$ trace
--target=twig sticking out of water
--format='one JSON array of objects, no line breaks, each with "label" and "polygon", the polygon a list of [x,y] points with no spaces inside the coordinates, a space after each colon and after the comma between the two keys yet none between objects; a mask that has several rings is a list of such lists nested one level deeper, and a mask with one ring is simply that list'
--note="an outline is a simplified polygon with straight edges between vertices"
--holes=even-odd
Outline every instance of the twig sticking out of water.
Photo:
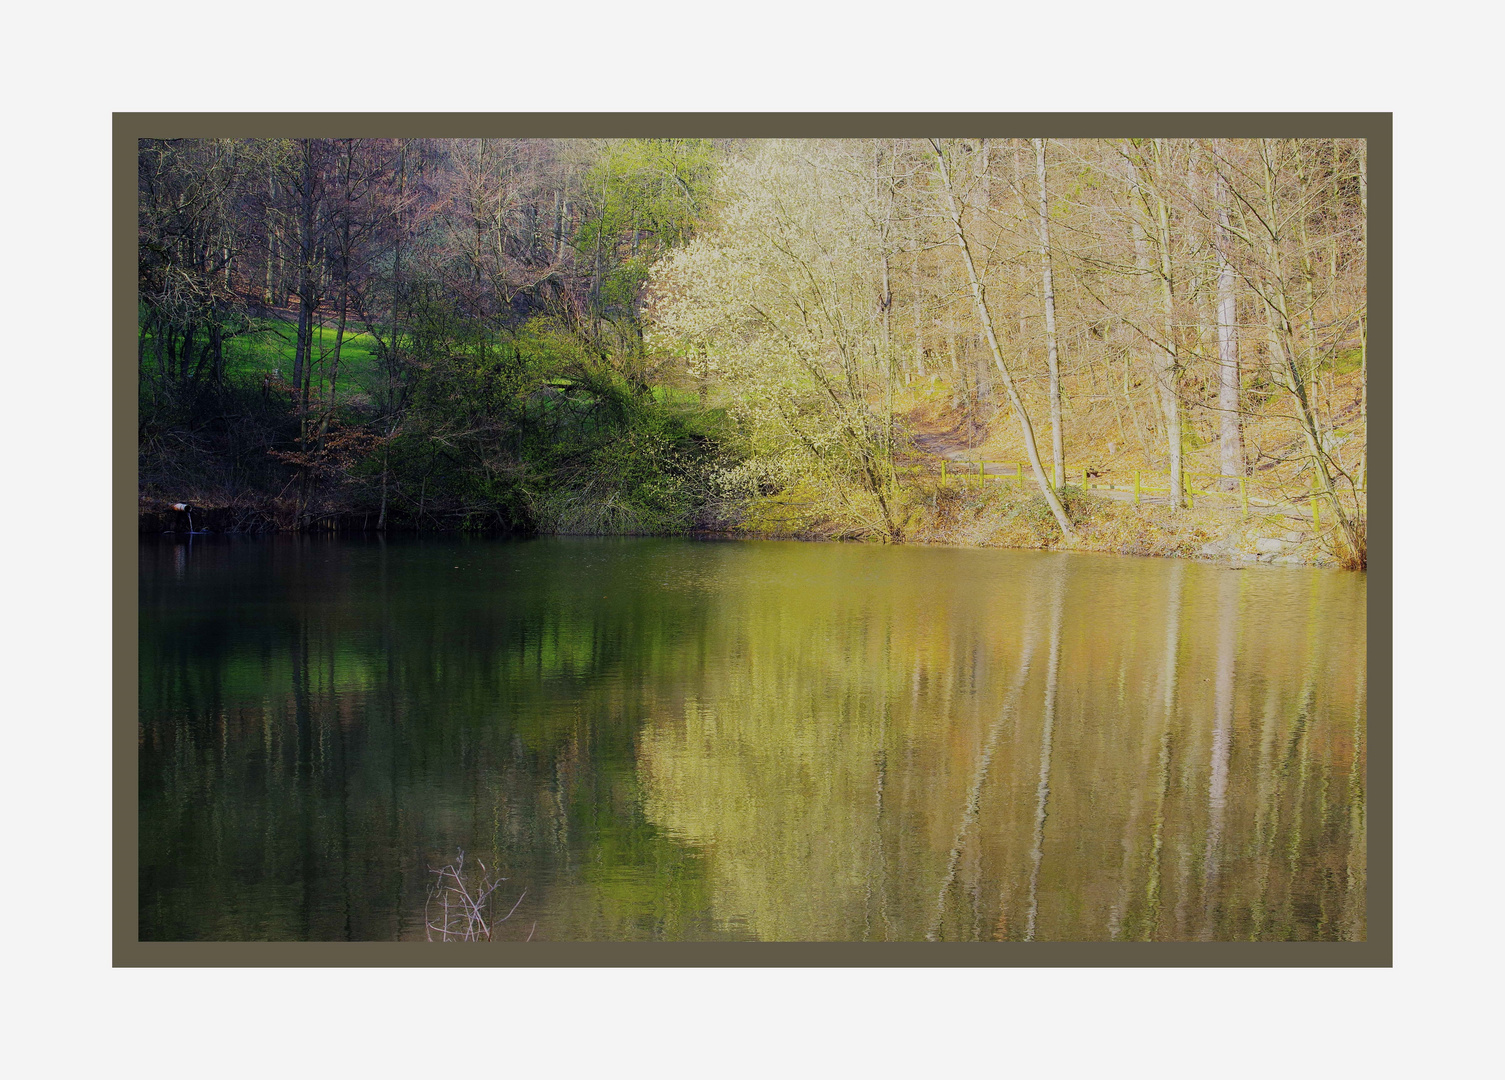
[{"label": "twig sticking out of water", "polygon": [[437,932],[441,941],[490,941],[500,924],[506,922],[518,908],[526,894],[524,889],[506,915],[496,918],[491,916],[492,895],[506,879],[493,877],[481,861],[475,860],[480,872],[467,875],[465,868],[465,852],[460,849],[454,862],[432,872],[437,879],[426,900],[425,909],[426,939],[432,942]]}]

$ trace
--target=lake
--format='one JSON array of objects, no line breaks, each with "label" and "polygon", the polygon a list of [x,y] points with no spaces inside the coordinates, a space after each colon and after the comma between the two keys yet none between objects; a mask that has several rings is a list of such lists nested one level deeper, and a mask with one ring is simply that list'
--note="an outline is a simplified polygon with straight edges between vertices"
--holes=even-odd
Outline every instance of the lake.
[{"label": "lake", "polygon": [[498,876],[495,937],[511,940],[1357,940],[1365,938],[1366,591],[1363,573],[1026,551],[676,539],[145,537],[140,548],[139,929],[141,940],[421,940],[433,933],[435,872],[464,854],[463,872]]}]

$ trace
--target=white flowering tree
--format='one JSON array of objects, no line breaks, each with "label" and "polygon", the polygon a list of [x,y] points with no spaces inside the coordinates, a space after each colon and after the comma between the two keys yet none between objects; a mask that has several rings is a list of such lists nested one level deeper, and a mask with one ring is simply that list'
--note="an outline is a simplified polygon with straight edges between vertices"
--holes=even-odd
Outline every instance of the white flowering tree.
[{"label": "white flowering tree", "polygon": [[816,484],[880,536],[896,539],[900,533],[899,490],[894,470],[893,359],[884,334],[883,265],[892,217],[892,186],[886,180],[883,153],[870,142],[759,141],[728,161],[719,180],[719,210],[713,225],[654,271],[652,345],[685,357],[695,377],[718,386],[752,444],[753,456],[734,481],[751,485],[763,478],[786,484],[797,478]]}]

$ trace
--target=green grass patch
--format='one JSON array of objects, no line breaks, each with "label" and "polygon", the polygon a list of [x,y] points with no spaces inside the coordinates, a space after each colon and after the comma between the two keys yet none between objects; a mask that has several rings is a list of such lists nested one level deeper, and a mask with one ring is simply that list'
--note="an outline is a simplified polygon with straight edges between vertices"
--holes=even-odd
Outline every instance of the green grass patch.
[{"label": "green grass patch", "polygon": [[[230,338],[224,344],[225,375],[228,382],[257,383],[265,376],[278,371],[284,380],[290,380],[295,358],[297,325],[295,320],[256,319],[250,330]],[[380,387],[382,376],[377,360],[377,343],[371,335],[347,325],[341,348],[338,398],[348,400],[358,394],[374,394]],[[337,331],[334,326],[319,326],[314,329],[312,352],[315,376],[327,373],[332,364]],[[149,337],[143,361],[144,375],[155,374],[155,362]]]},{"label": "green grass patch", "polygon": [[[257,379],[276,370],[288,379],[294,362],[297,323],[286,320],[264,320],[255,332],[231,339],[225,347],[226,373],[230,379]],[[363,331],[355,332],[347,325],[340,352],[339,396],[345,398],[357,393],[371,393],[379,386],[380,373],[377,363],[375,338]],[[333,326],[317,326],[313,332],[312,355],[316,376],[322,370],[326,377],[333,360],[337,331]]]},{"label": "green grass patch", "polygon": [[1329,370],[1338,375],[1346,375],[1359,371],[1363,361],[1363,350],[1358,348],[1340,351],[1324,359],[1321,366],[1325,369]]},{"label": "green grass patch", "polygon": [[700,403],[699,395],[694,391],[664,386],[653,386],[650,391],[652,399],[657,403],[692,408],[698,408]]}]

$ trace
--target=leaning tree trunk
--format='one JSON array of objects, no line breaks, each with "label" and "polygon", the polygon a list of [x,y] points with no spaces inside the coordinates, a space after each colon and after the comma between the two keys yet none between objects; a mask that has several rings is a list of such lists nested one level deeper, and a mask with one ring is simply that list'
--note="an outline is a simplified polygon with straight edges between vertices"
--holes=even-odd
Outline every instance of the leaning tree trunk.
[{"label": "leaning tree trunk", "polygon": [[1049,385],[1049,401],[1052,437],[1053,473],[1054,485],[1058,490],[1064,485],[1065,479],[1060,381],[1051,252],[1048,222],[1047,181],[1043,138],[1033,140],[1039,186],[1039,212],[1038,217],[1039,249],[1041,260]]},{"label": "leaning tree trunk", "polygon": [[1057,496],[1055,488],[1048,482],[1042,466],[1032,425],[1001,352],[991,318],[983,286],[978,275],[967,240],[949,169],[939,145],[932,141],[937,167],[947,198],[947,203],[956,241],[968,273],[971,293],[996,367],[1004,384],[1009,399],[1018,417],[1027,455],[1039,487],[1064,537],[1068,542],[1075,543],[1078,538]]}]

